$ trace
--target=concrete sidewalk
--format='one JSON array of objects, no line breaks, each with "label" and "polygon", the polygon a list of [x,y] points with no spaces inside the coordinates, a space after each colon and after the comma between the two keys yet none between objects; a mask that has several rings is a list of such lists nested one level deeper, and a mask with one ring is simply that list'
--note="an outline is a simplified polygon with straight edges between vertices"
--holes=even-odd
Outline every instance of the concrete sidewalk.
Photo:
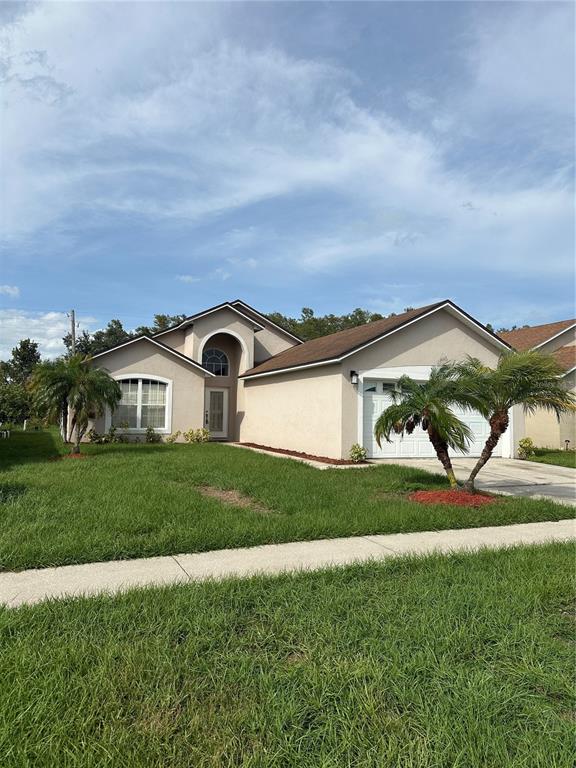
[{"label": "concrete sidewalk", "polygon": [[50,598],[117,592],[136,587],[180,583],[215,578],[244,577],[256,574],[277,574],[284,571],[309,570],[371,560],[377,561],[409,554],[444,553],[556,541],[576,540],[576,520],[568,519],[555,522],[547,522],[467,529],[366,536],[287,543],[201,553],[87,564],[4,573],[0,574],[0,604],[11,607],[34,603]]}]

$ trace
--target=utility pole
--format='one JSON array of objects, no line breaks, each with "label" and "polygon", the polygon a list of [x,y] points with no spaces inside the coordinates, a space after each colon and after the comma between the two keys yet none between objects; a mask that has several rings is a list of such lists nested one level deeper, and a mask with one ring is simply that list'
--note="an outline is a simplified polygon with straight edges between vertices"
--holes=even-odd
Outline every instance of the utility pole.
[{"label": "utility pole", "polygon": [[76,330],[75,315],[75,311],[73,308],[70,312],[71,328],[71,351],[73,355],[76,350]]}]

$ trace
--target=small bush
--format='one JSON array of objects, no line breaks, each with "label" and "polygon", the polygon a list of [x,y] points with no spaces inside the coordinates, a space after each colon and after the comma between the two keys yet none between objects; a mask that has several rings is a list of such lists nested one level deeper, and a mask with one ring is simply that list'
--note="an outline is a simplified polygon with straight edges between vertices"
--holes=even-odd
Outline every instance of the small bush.
[{"label": "small bush", "polygon": [[535,455],[535,445],[530,437],[527,437],[520,440],[518,446],[518,455],[520,459],[527,459]]},{"label": "small bush", "polygon": [[145,443],[159,443],[161,440],[161,436],[155,432],[154,427],[148,426],[146,430],[145,437]]},{"label": "small bush", "polygon": [[92,428],[87,432],[87,437],[90,443],[98,444],[101,443],[102,439],[102,435],[101,435],[93,428]]},{"label": "small bush", "polygon": [[361,463],[365,462],[367,457],[367,450],[356,442],[350,449],[349,453],[349,457],[352,462],[357,463]]},{"label": "small bush", "polygon": [[165,438],[165,442],[169,444],[174,444],[181,435],[182,434],[180,430],[178,430]]},{"label": "small bush", "polygon": [[182,433],[185,441],[189,443],[204,443],[209,441],[210,435],[209,429],[201,428],[199,429],[191,429]]}]

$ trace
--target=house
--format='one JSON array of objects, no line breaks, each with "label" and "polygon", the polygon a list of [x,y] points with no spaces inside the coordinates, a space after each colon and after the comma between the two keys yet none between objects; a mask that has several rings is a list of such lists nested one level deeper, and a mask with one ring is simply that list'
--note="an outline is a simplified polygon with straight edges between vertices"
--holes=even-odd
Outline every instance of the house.
[{"label": "house", "polygon": [[[508,332],[500,333],[501,337],[517,350],[526,350],[531,349],[553,354],[564,371],[562,378],[566,388],[576,394],[576,318],[542,325],[521,328]],[[531,438],[537,446],[549,448],[564,448],[568,439],[570,448],[576,448],[576,413],[565,413],[558,420],[554,414],[540,409],[532,415],[527,414],[525,418],[525,428],[526,436]]]},{"label": "house", "polygon": [[[161,435],[207,426],[213,439],[247,442],[335,458],[346,458],[353,443],[364,444],[370,457],[434,456],[426,435],[420,430],[379,447],[372,436],[375,420],[390,401],[390,393],[403,373],[425,381],[434,365],[443,359],[462,359],[468,353],[492,365],[509,345],[449,299],[304,343],[244,302],[236,299],[192,315],[175,327],[151,337],[141,336],[93,357],[95,364],[106,368],[122,387],[123,397],[120,406],[93,425],[100,433],[112,424],[127,427],[128,435],[141,435],[150,425]],[[523,426],[521,411],[512,414],[512,426],[496,450],[500,455],[512,456]],[[488,433],[488,423],[478,414],[462,414],[474,433],[471,455],[478,455]]]}]

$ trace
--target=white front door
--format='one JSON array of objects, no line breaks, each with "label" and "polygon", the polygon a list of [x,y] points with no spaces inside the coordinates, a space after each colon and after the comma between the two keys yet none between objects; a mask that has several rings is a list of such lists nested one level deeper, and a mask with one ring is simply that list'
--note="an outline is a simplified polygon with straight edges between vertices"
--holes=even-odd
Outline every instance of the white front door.
[{"label": "white front door", "polygon": [[[418,426],[410,436],[406,432],[403,436],[392,434],[390,443],[383,439],[380,448],[374,437],[374,429],[377,418],[391,403],[390,390],[394,387],[393,383],[365,380],[363,385],[364,389],[363,424],[363,444],[371,458],[391,458],[400,457],[404,458],[435,457],[435,452],[425,432]],[[453,406],[454,414],[468,425],[472,433],[472,439],[467,456],[478,457],[490,432],[489,424],[478,412],[465,411]],[[495,456],[502,456],[502,448],[500,442],[494,452]],[[460,451],[451,451],[452,455],[463,455]]]},{"label": "white front door", "polygon": [[220,439],[228,437],[228,390],[223,388],[221,389],[206,389],[206,395],[205,418],[205,426],[210,432],[211,437]]}]

